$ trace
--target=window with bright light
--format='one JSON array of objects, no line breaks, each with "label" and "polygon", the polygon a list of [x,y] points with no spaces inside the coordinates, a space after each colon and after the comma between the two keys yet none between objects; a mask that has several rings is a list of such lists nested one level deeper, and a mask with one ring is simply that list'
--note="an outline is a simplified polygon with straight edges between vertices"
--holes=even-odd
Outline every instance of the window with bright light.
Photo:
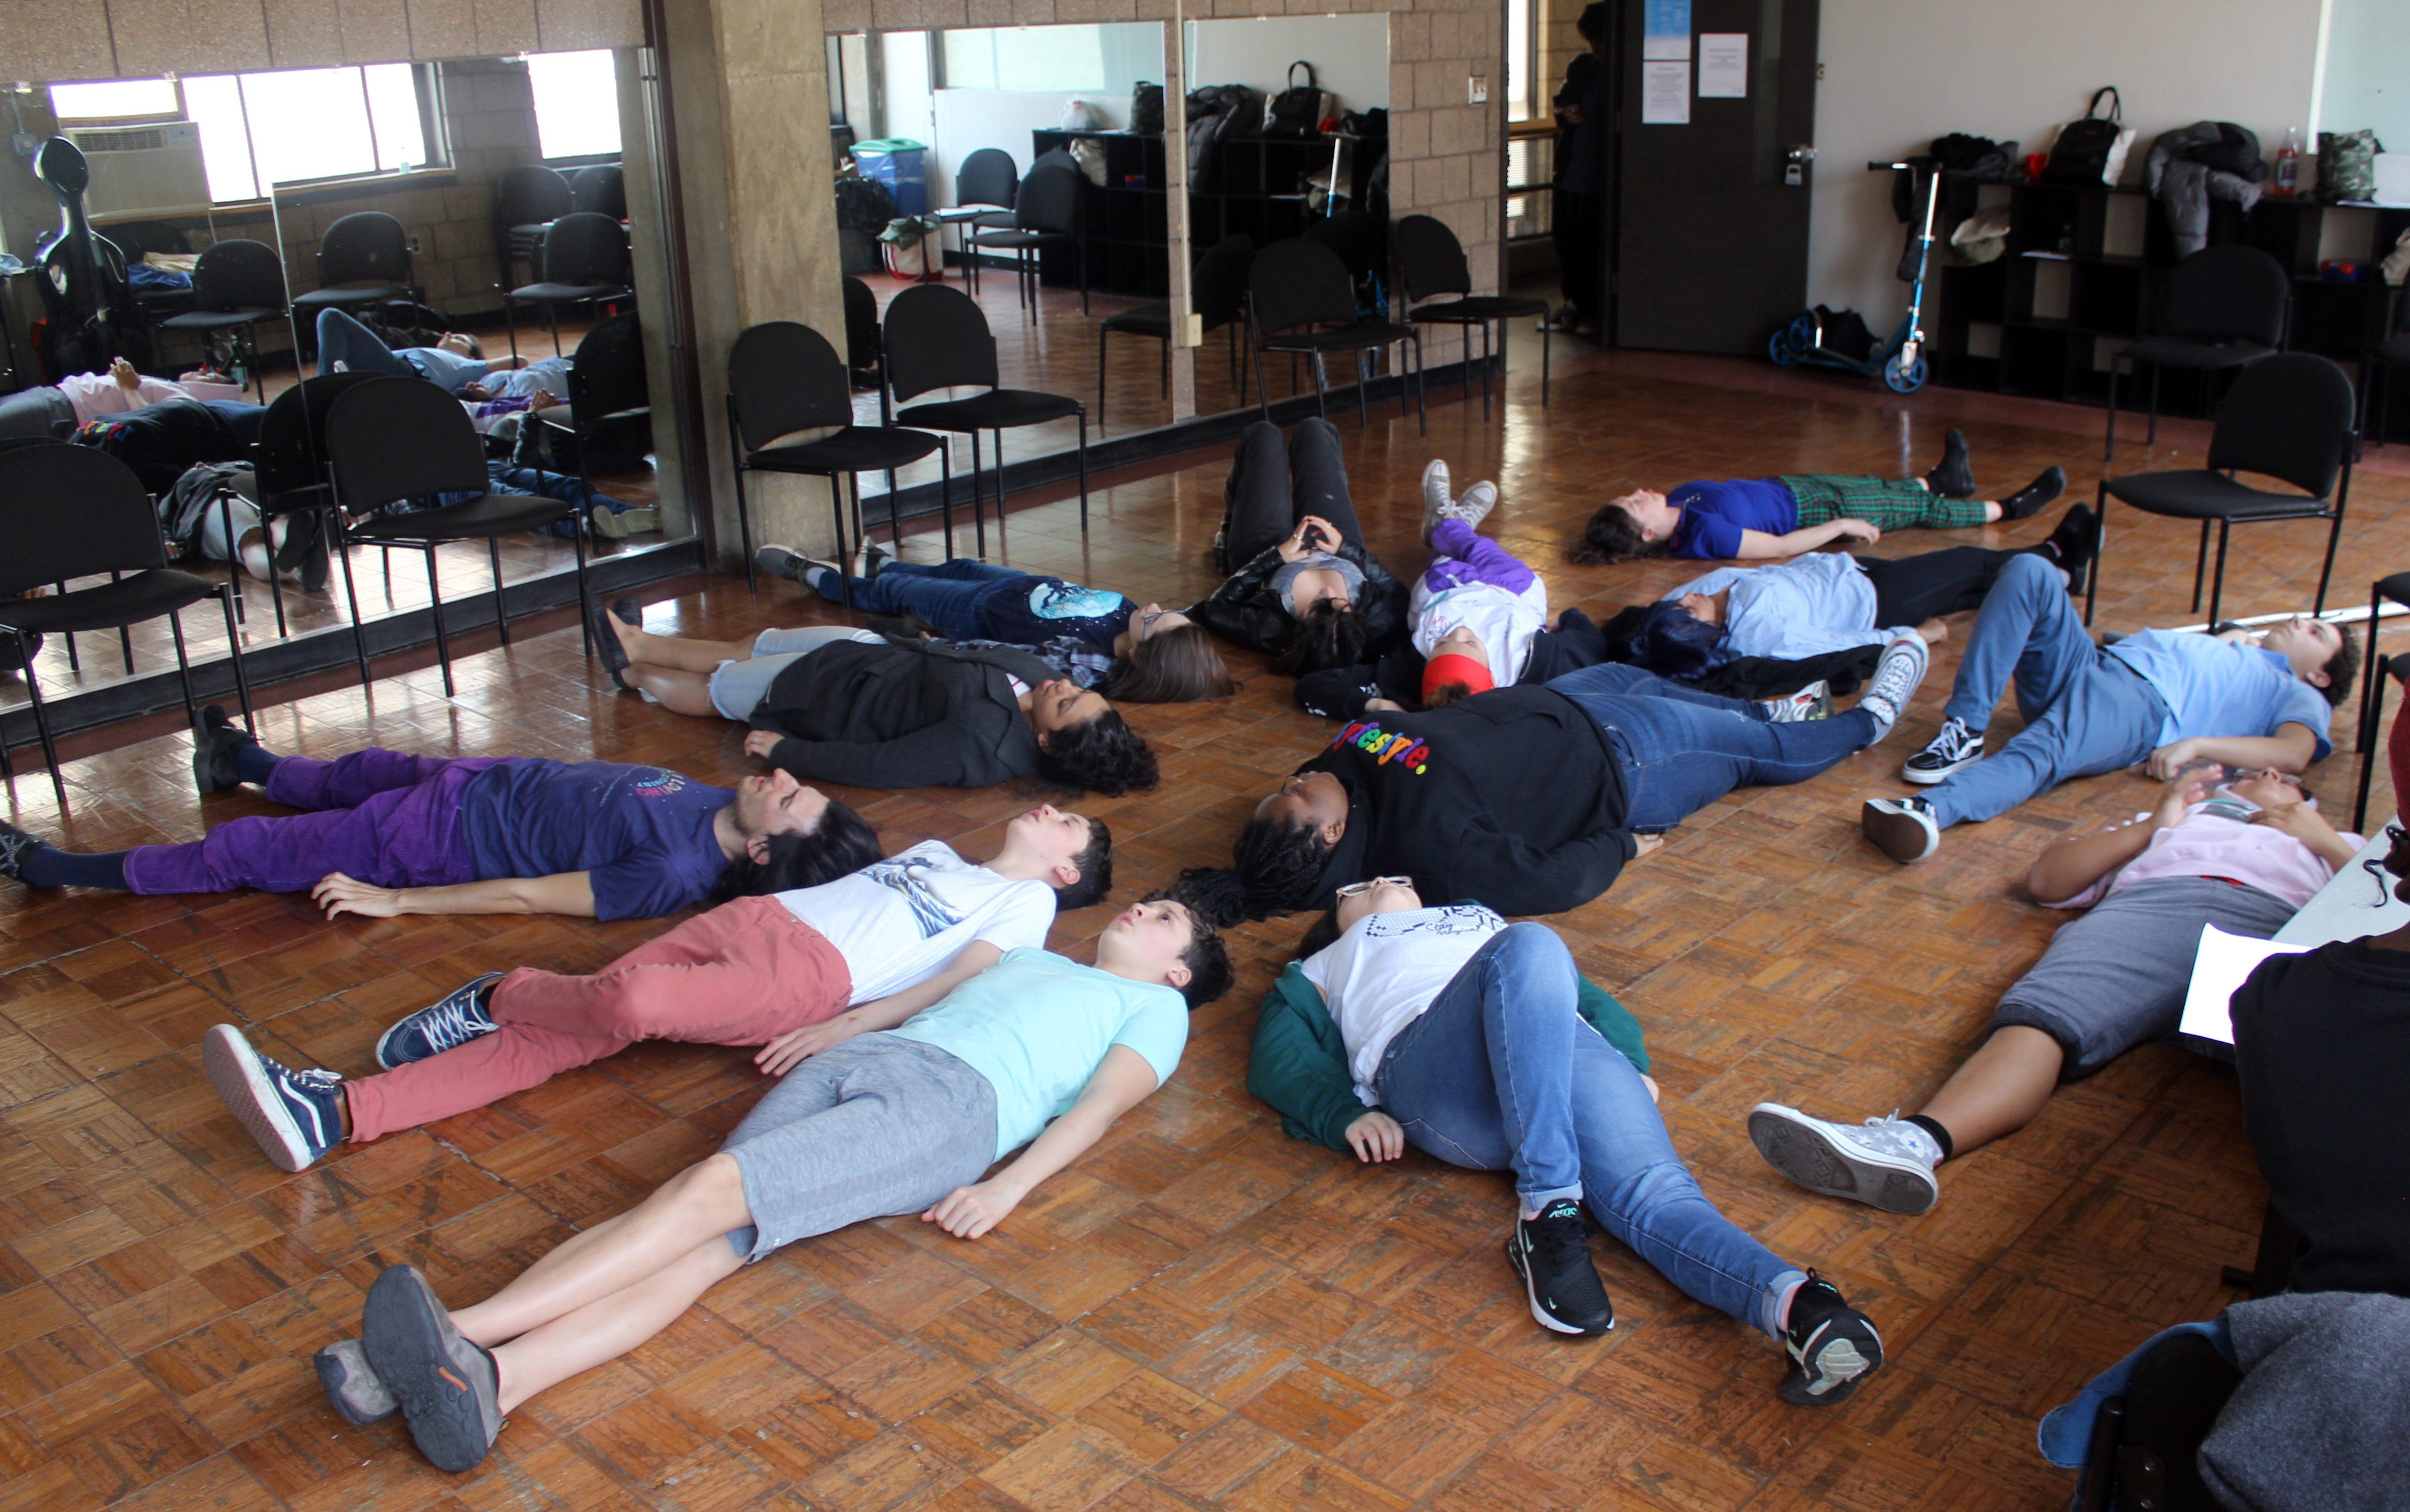
[{"label": "window with bright light", "polygon": [[1532,76],[1534,71],[1533,0],[1507,0],[1507,80],[1506,103],[1508,122],[1530,120],[1533,113]]},{"label": "window with bright light", "polygon": [[532,54],[527,59],[542,156],[548,160],[620,153],[621,140],[615,54],[608,49],[587,51]]},{"label": "window with bright light", "polygon": [[178,118],[180,111],[175,82],[165,79],[52,85],[48,89],[53,113],[64,124],[142,118]]},{"label": "window with bright light", "polygon": [[260,198],[275,185],[409,170],[433,161],[423,125],[420,71],[410,64],[383,65],[51,87],[53,108],[61,120],[82,123],[144,118],[189,119],[198,126],[204,168],[212,202],[226,203]]}]

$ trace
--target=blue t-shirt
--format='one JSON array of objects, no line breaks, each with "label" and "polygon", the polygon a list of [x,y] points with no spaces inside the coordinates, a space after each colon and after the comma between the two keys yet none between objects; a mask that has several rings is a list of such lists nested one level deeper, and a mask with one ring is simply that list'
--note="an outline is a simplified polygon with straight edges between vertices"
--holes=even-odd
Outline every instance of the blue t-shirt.
[{"label": "blue t-shirt", "polygon": [[713,830],[714,816],[734,799],[733,792],[660,768],[596,761],[569,764],[550,759],[528,758],[503,761],[472,778],[462,794],[462,828],[477,879],[534,878],[584,871],[589,873],[599,920],[664,916],[706,897],[729,863]]},{"label": "blue t-shirt", "polygon": [[[397,355],[418,370],[426,378],[456,395],[468,385],[484,380],[489,369],[486,360],[461,356],[438,347],[411,347],[399,350]],[[558,391],[565,399],[565,388]]]},{"label": "blue t-shirt", "polygon": [[2316,738],[2315,759],[2323,759],[2332,749],[2328,734],[2333,710],[2320,691],[2295,676],[2286,657],[2249,642],[2227,643],[2202,632],[2147,630],[2126,637],[2106,650],[2152,683],[2170,711],[2156,744],[2165,745],[2180,739],[2209,736],[2273,736],[2282,723],[2296,722],[2310,728]]},{"label": "blue t-shirt", "polygon": [[1797,528],[1797,502],[1787,487],[1774,478],[1685,482],[1668,494],[1668,503],[1682,510],[1669,554],[1696,560],[1734,560],[1739,557],[1742,531],[1749,529],[1780,536]]},{"label": "blue t-shirt", "polygon": [[1188,1014],[1183,995],[1167,985],[1140,983],[1042,950],[1021,947],[957,988],[944,999],[890,1033],[945,1050],[984,1076],[994,1088],[997,1111],[997,1158],[1035,1138],[1050,1121],[1069,1110],[1114,1044],[1127,1045],[1151,1064],[1159,1085],[1173,1074],[1185,1045]]},{"label": "blue t-shirt", "polygon": [[1127,623],[1135,606],[1122,594],[1035,575],[1001,586],[980,603],[981,618],[988,637],[1011,645],[1035,646],[1067,636],[1076,638],[1110,654],[1113,642]]}]

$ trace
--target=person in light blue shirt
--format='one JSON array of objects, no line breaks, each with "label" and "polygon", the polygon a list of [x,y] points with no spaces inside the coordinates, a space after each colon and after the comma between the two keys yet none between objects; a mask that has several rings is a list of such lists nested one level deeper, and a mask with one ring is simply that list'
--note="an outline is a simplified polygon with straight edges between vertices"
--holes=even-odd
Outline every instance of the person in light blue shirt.
[{"label": "person in light blue shirt", "polygon": [[[1016,949],[897,1029],[860,1035],[802,1061],[765,1095],[716,1154],[673,1177],[635,1208],[577,1234],[484,1301],[448,1311],[415,1268],[395,1265],[379,1276],[364,1304],[362,1337],[320,1351],[317,1371],[337,1409],[357,1423],[402,1409],[417,1445],[438,1467],[457,1473],[482,1461],[512,1409],[556,1383],[612,1360],[672,1324],[715,1283],[787,1243],[869,1219],[915,1213],[960,1239],[978,1239],[1002,1222],[1035,1186],[1080,1156],[1174,1071],[1185,1044],[1187,1011],[1228,990],[1232,969],[1215,930],[1177,901],[1157,898],[1126,909],[1099,936],[1093,967],[1037,949]],[[989,1174],[990,1165],[1025,1142],[1021,1156]]]},{"label": "person in light blue shirt", "polygon": [[[323,375],[340,371],[382,372],[393,375],[423,377],[459,398],[475,400],[504,397],[530,397],[540,388],[560,399],[567,395],[566,362],[547,358],[558,370],[549,383],[536,371],[540,366],[514,357],[486,359],[480,342],[463,332],[446,333],[435,346],[392,349],[371,329],[346,313],[329,306],[320,312],[316,331],[319,373]],[[517,388],[489,381],[494,373],[524,367],[530,374]]]},{"label": "person in light blue shirt", "polygon": [[[2331,710],[2349,695],[2359,652],[2351,635],[2323,619],[2299,616],[2258,631],[2232,630],[2219,635],[2145,630],[2104,647],[2092,642],[2056,569],[2038,557],[2020,557],[2004,567],[1982,603],[1938,735],[1902,769],[1907,781],[1933,787],[1928,796],[1869,798],[1861,809],[1864,833],[1896,862],[1919,861],[1936,850],[1942,828],[1996,816],[2070,778],[2098,775],[2143,763],[2163,782],[2194,763],[2215,762],[2235,769],[2299,774],[2330,752]],[[1983,738],[1994,708],[2012,681],[2026,727],[1986,761]]]}]

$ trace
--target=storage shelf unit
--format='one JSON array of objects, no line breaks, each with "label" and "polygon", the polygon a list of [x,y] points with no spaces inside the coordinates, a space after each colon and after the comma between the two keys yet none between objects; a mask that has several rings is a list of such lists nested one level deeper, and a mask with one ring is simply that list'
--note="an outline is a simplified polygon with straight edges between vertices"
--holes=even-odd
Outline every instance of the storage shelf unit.
[{"label": "storage shelf unit", "polygon": [[[1084,246],[1089,288],[1096,291],[1154,298],[1169,296],[1168,185],[1162,136],[1116,131],[1037,129],[1031,134],[1034,155],[1069,149],[1074,141],[1085,138],[1103,145],[1107,181],[1101,186],[1082,174],[1081,237]],[[1078,268],[1074,254],[1068,248],[1047,248],[1040,254],[1042,280],[1051,286],[1076,287]]]}]

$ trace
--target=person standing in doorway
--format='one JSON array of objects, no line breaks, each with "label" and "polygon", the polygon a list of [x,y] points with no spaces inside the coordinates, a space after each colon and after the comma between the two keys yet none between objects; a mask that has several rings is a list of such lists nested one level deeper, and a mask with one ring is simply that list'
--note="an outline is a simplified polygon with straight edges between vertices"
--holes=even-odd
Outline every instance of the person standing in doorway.
[{"label": "person standing in doorway", "polygon": [[1604,280],[1604,199],[1605,188],[1606,43],[1610,19],[1605,0],[1591,0],[1575,22],[1588,49],[1570,62],[1563,83],[1552,98],[1557,124],[1551,232],[1560,263],[1564,305],[1546,323],[1559,331],[1601,330]]}]

